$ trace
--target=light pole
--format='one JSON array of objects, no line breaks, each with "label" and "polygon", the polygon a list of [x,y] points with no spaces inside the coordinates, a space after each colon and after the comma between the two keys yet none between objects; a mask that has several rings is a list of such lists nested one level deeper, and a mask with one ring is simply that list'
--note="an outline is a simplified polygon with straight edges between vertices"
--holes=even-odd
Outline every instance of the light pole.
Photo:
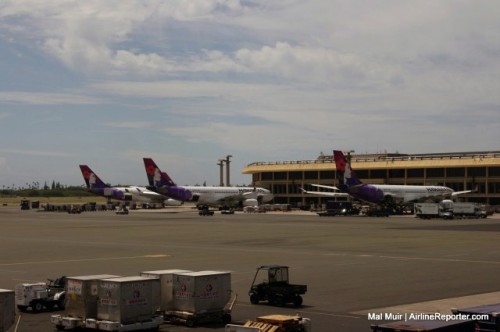
[{"label": "light pole", "polygon": [[232,155],[227,155],[226,158],[225,163],[226,161],[226,184],[229,188],[230,184],[230,157],[231,159]]},{"label": "light pole", "polygon": [[224,161],[226,160],[222,159],[219,159],[217,164],[220,168],[220,184],[218,184],[222,187],[224,186],[223,177],[223,169]]}]

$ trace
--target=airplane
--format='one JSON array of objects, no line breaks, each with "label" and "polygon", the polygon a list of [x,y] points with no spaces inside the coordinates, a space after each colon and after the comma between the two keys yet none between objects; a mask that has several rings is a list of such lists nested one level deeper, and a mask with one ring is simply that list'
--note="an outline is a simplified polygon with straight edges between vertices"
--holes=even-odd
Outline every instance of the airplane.
[{"label": "airplane", "polygon": [[121,187],[113,187],[105,183],[86,165],[79,165],[81,171],[85,181],[88,190],[93,193],[108,198],[108,200],[114,199],[126,201],[137,201],[146,203],[163,203],[170,206],[177,205],[181,205],[182,202],[171,199],[166,200],[164,196],[150,190],[144,187],[133,186]]},{"label": "airplane", "polygon": [[[335,197],[347,197],[351,196],[347,193],[341,192],[318,191],[310,191],[300,187],[299,190],[304,194],[320,196]],[[338,191],[340,189],[334,186],[321,185],[315,184],[309,184],[314,187],[330,189]]]},{"label": "airplane", "polygon": [[338,187],[325,187],[339,190],[359,200],[384,206],[393,206],[396,204],[401,204],[429,200],[439,200],[452,198],[462,194],[472,192],[473,190],[460,191],[456,192],[451,188],[444,186],[410,185],[389,185],[367,184],[363,184],[351,167],[349,154],[347,160],[342,151],[334,150],[333,153],[337,172],[340,176],[340,183]]},{"label": "airplane", "polygon": [[166,172],[162,172],[151,158],[143,158],[147,176],[150,185],[150,189],[169,197],[184,202],[195,202],[199,209],[210,206],[217,207],[226,207],[234,205],[247,206],[255,206],[270,201],[273,197],[272,193],[268,190],[263,188],[249,187],[227,187],[205,186],[181,186],[176,184],[169,176]]}]

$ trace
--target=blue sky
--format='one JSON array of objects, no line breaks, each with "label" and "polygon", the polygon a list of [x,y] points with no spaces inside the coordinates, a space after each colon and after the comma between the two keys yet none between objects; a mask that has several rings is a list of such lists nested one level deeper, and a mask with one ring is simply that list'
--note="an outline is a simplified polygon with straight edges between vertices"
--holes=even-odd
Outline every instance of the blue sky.
[{"label": "blue sky", "polygon": [[330,154],[333,149],[352,149],[359,153],[384,151],[410,153],[500,150],[500,4],[494,1],[427,0],[417,1],[383,0],[378,1],[292,0],[175,0],[169,1],[103,0],[2,0],[0,8],[0,186],[22,186],[26,183],[55,181],[69,185],[84,184],[78,165],[87,163],[104,181],[114,184],[146,184],[146,178],[141,157],[152,157],[178,184],[219,184],[217,160],[231,153],[233,184],[250,184],[251,177],[240,173],[251,162],[314,159],[321,153]]}]

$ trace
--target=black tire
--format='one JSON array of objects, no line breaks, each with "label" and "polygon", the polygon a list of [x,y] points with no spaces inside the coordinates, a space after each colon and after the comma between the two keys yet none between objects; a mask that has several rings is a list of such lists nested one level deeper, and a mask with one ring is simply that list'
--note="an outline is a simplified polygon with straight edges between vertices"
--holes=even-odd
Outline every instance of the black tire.
[{"label": "black tire", "polygon": [[231,323],[232,318],[230,314],[226,313],[224,315],[223,313],[222,320],[223,324],[227,324]]},{"label": "black tire", "polygon": [[20,312],[26,312],[28,307],[29,306],[19,305],[17,307]]},{"label": "black tire", "polygon": [[301,307],[303,302],[303,298],[299,295],[296,295],[293,300],[293,303],[295,307]]},{"label": "black tire", "polygon": [[191,328],[195,326],[195,322],[194,319],[190,318],[189,317],[186,321],[186,326]]},{"label": "black tire", "polygon": [[58,299],[57,304],[58,309],[63,310],[65,309],[65,295],[63,295]]},{"label": "black tire", "polygon": [[62,325],[56,325],[56,329],[59,331],[61,331],[65,329],[66,328]]},{"label": "black tire", "polygon": [[259,298],[257,294],[253,293],[250,296],[250,302],[255,305],[258,304],[259,304]]},{"label": "black tire", "polygon": [[35,302],[33,302],[31,306],[32,306],[32,311],[35,313],[41,312],[43,309],[43,304],[41,302],[37,301]]},{"label": "black tire", "polygon": [[273,305],[280,307],[284,307],[285,306],[285,302],[283,298],[280,296],[276,296],[278,297],[275,297],[273,301]]}]

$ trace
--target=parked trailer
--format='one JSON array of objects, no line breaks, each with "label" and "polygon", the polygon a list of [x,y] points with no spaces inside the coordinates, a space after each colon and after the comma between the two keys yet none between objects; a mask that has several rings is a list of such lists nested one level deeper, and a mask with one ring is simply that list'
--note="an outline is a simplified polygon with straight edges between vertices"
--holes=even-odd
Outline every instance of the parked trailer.
[{"label": "parked trailer", "polygon": [[16,315],[15,308],[15,292],[11,290],[0,289],[0,332],[4,332],[8,331],[10,327],[14,324]]},{"label": "parked trailer", "polygon": [[231,292],[231,276],[229,272],[223,271],[201,271],[197,272],[184,273],[175,275],[173,279],[173,310],[165,311],[164,316],[165,320],[175,323],[183,323],[190,327],[202,323],[220,321],[228,324],[231,320],[231,312],[235,304],[237,296]]},{"label": "parked trailer", "polygon": [[475,332],[490,331],[500,331],[500,303],[496,304],[492,304],[473,307],[461,309],[454,308],[451,310],[453,314],[476,315],[484,315],[484,318],[488,317],[486,319],[476,320],[476,327]]},{"label": "parked trailer", "polygon": [[99,279],[104,279],[118,277],[118,276],[106,274],[101,275],[95,275],[68,277],[66,279],[66,283],[65,287],[66,291],[65,308],[64,314],[52,315],[51,318],[51,322],[55,325],[57,329],[85,327],[85,320],[88,318],[97,318],[98,288]]},{"label": "parked trailer", "polygon": [[371,325],[372,331],[375,332],[423,332],[427,331],[442,332],[475,332],[475,322],[470,320],[452,320],[448,321],[434,320],[429,321],[406,321],[394,322],[378,325]]}]

